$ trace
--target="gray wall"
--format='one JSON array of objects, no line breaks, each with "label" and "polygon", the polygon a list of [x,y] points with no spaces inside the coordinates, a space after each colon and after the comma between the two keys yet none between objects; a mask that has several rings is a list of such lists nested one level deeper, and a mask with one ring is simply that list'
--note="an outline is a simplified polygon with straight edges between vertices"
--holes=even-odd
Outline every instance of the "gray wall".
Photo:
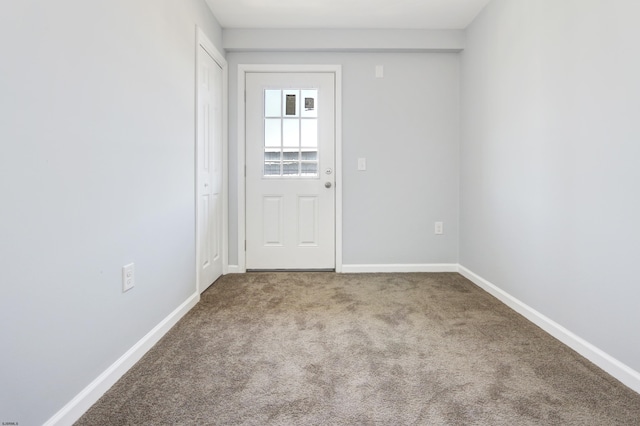
[{"label": "gray wall", "polygon": [[[230,93],[230,246],[229,263],[237,264],[237,65],[262,63],[285,64],[341,64],[343,72],[343,264],[374,264],[457,263],[458,222],[459,58],[457,54],[435,53],[229,53]],[[436,220],[445,222],[445,235],[435,237],[433,229]],[[357,157],[366,157],[368,170],[364,172],[357,171]],[[384,79],[375,79],[375,65],[384,65]]]},{"label": "gray wall", "polygon": [[[0,16],[0,229],[0,339],[2,343],[0,379],[0,420],[29,425],[43,424],[195,291],[194,190],[194,155],[195,25],[200,25],[214,42],[221,46],[221,29],[202,0],[112,0],[106,1],[62,0],[4,2]],[[121,266],[130,262],[136,262],[137,287],[124,295],[121,291]]]},{"label": "gray wall", "polygon": [[467,31],[467,47],[462,56],[461,226],[460,263],[629,366],[640,372],[640,342],[638,338],[640,287],[637,276],[630,268],[640,256],[640,166],[640,78],[640,56],[638,51],[640,2],[624,0],[601,1],[493,0]]}]

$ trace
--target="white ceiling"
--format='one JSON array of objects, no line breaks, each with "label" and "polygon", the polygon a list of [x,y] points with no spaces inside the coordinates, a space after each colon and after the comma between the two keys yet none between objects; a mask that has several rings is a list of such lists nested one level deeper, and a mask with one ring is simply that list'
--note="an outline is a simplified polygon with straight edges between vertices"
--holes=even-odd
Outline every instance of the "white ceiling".
[{"label": "white ceiling", "polygon": [[291,28],[354,29],[465,29],[490,0],[206,0],[211,9],[223,28],[277,28],[286,29]]}]

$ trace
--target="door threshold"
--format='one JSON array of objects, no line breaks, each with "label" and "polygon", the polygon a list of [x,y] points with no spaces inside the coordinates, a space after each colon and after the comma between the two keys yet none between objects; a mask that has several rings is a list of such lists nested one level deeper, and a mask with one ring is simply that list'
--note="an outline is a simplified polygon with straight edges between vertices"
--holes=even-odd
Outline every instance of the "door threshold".
[{"label": "door threshold", "polygon": [[310,269],[306,269],[302,268],[304,269],[248,269],[245,271],[250,272],[255,272],[259,273],[268,272],[335,272],[335,268],[330,268]]}]

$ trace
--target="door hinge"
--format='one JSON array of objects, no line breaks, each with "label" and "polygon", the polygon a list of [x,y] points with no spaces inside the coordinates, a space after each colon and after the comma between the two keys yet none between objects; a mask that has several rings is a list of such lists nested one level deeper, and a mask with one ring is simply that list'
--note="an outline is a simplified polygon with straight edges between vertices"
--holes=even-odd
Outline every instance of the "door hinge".
[{"label": "door hinge", "polygon": [[245,239],[244,244],[244,249],[246,252],[247,246],[247,242]]},{"label": "door hinge", "polygon": [[246,179],[247,173],[247,168],[245,164],[244,169],[244,176]]}]

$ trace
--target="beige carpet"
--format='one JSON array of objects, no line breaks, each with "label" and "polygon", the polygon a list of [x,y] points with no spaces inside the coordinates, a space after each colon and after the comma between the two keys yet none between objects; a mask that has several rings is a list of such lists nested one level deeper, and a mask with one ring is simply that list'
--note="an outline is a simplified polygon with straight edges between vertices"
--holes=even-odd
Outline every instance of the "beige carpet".
[{"label": "beige carpet", "polygon": [[386,274],[342,275],[331,273],[253,273],[223,277],[204,293],[202,301],[76,423],[83,425],[422,425],[640,425],[640,396],[626,387],[457,274]]}]

